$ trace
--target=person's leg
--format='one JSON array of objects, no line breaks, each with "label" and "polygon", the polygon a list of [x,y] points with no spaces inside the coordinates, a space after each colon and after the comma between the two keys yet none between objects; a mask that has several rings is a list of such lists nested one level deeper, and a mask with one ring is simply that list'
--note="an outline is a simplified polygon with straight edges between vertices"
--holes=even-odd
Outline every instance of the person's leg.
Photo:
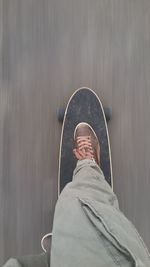
[{"label": "person's leg", "polygon": [[[59,198],[56,206],[53,225],[53,232],[51,252],[51,267],[72,267],[76,266],[81,267],[116,266],[150,266],[150,258],[147,250],[142,240],[134,227],[121,212],[119,209],[117,198],[110,187],[105,180],[103,173],[94,159],[90,159],[90,154],[86,153],[87,158],[78,161],[73,177],[73,181],[66,186]],[[83,158],[87,149],[80,151],[74,151],[78,158]],[[87,142],[83,142],[87,147]]]},{"label": "person's leg", "polygon": [[49,257],[50,257],[49,253],[45,252],[47,253],[43,253],[35,255],[28,255],[24,256],[14,259],[15,258],[11,258],[2,266],[5,267],[49,267]]},{"label": "person's leg", "polygon": [[56,206],[53,228],[53,233],[51,253],[51,267],[87,266],[91,266],[95,267],[100,266],[134,266],[134,264],[140,264],[136,266],[150,266],[150,261],[148,253],[142,241],[134,227],[119,210],[116,196],[105,180],[102,172],[96,163],[91,160],[85,159],[77,163],[77,166],[74,172],[73,181],[67,185],[60,196]]}]

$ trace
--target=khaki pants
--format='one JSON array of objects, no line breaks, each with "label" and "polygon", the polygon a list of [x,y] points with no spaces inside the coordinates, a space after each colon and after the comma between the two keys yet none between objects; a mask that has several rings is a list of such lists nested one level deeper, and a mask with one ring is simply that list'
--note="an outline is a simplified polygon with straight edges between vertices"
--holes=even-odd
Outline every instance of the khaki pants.
[{"label": "khaki pants", "polygon": [[125,267],[134,266],[150,266],[150,257],[147,248],[133,225],[123,214],[119,209],[117,198],[106,181],[102,172],[98,165],[92,160],[84,159],[86,160],[79,161],[73,175],[73,181],[67,185],[61,194],[56,205],[53,227],[53,232],[51,254],[51,267],[108,267],[121,266]]},{"label": "khaki pants", "polygon": [[110,187],[105,180],[102,171],[94,161],[85,159],[87,160],[78,161],[73,177],[73,181],[67,185],[61,194],[58,200],[55,211],[53,227],[53,234],[50,261],[49,265],[49,256],[47,252],[39,255],[29,256],[23,257],[19,259],[11,259],[3,266],[6,267],[62,267],[109,267],[120,266],[127,267],[131,266],[142,267],[146,267],[150,266],[150,256],[141,238],[133,225],[123,214],[119,209],[117,198]]}]

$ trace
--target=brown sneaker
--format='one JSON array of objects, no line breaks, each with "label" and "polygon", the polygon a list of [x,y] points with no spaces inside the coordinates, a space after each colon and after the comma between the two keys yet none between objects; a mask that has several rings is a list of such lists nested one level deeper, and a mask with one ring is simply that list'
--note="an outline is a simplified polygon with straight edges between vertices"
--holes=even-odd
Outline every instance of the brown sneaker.
[{"label": "brown sneaker", "polygon": [[100,164],[100,145],[96,134],[92,127],[87,123],[83,122],[80,122],[76,127],[74,133],[74,139],[75,147],[73,150],[75,156],[78,160],[87,159],[94,159],[99,166]]}]

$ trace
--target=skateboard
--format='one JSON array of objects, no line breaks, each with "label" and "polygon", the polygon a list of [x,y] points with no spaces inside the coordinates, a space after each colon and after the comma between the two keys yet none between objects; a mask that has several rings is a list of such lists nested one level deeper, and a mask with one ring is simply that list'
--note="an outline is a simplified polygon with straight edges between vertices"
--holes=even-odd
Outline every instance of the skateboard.
[{"label": "skateboard", "polygon": [[[102,104],[99,98],[94,91],[88,88],[83,87],[76,90],[69,100],[66,109],[60,108],[58,112],[58,121],[63,122],[62,129],[60,145],[59,161],[58,182],[58,196],[63,189],[67,183],[71,182],[74,169],[76,165],[76,160],[73,154],[73,142],[74,144],[73,136],[74,130],[77,124],[81,122],[86,122],[90,124],[96,133],[100,143],[100,161],[101,159],[100,165],[103,172],[106,180],[113,189],[113,180],[112,169],[111,154],[109,138],[107,123],[112,117],[112,112],[111,108],[103,108]],[[52,236],[52,232],[43,236],[41,242],[41,246],[44,252],[46,252],[45,241]]]},{"label": "skateboard", "polygon": [[113,189],[113,183],[112,166],[110,144],[107,123],[112,117],[112,110],[109,108],[104,108],[99,98],[94,91],[88,88],[82,87],[75,91],[73,95],[69,99],[67,106],[65,110],[61,108],[59,111],[58,116],[59,121],[63,121],[61,138],[60,145],[59,161],[58,184],[58,196],[67,183],[71,182],[73,174],[77,161],[73,154],[73,143],[74,145],[73,135],[76,125],[81,122],[86,122],[91,125],[98,137],[100,145],[100,161],[101,159],[100,165],[103,172],[106,180]]}]

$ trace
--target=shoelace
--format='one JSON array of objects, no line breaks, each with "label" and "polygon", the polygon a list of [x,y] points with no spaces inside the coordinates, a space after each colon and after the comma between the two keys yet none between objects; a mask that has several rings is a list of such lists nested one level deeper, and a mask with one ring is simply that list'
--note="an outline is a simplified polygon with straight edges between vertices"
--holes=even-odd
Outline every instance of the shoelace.
[{"label": "shoelace", "polygon": [[77,137],[77,148],[74,149],[74,153],[77,159],[79,159],[79,160],[88,158],[90,159],[94,159],[94,152],[92,146],[91,140],[91,136],[79,136],[81,137]]}]

